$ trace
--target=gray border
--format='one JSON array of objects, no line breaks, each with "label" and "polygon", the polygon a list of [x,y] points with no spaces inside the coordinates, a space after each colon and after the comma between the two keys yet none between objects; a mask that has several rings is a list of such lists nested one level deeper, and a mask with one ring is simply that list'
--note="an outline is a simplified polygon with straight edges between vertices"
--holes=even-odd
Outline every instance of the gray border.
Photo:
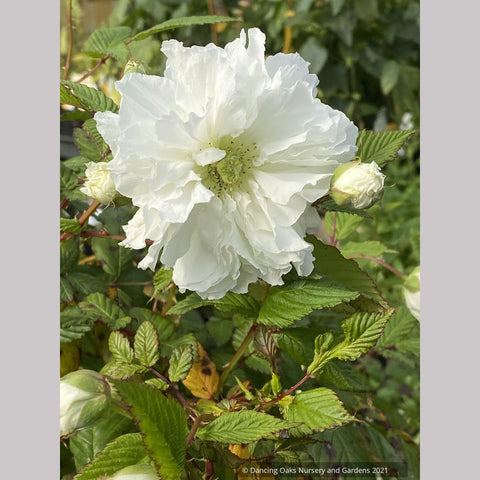
[{"label": "gray border", "polygon": [[480,268],[478,253],[479,153],[479,63],[478,58],[480,9],[477,3],[464,0],[453,2],[434,0],[421,0],[421,279],[422,284],[421,357],[421,474],[422,480],[439,479],[477,479],[479,467],[474,465],[478,458],[478,368],[479,317],[478,312],[478,272]]},{"label": "gray border", "polygon": [[2,96],[2,108],[0,116],[2,139],[2,231],[0,248],[2,265],[2,331],[1,340],[2,368],[2,427],[3,451],[0,477],[6,479],[59,478],[58,389],[59,368],[58,323],[58,168],[59,146],[58,106],[59,48],[59,8],[56,2],[10,2],[4,6],[1,34],[2,54],[0,89]]}]

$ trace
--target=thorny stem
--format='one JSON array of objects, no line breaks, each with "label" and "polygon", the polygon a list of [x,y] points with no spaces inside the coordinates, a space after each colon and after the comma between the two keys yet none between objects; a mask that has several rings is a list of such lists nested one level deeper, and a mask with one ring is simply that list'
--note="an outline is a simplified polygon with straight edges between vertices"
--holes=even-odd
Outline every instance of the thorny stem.
[{"label": "thorny stem", "polygon": [[373,256],[362,254],[354,254],[356,255],[351,255],[346,258],[362,258],[370,260],[384,267],[403,279],[407,279],[407,275],[397,269],[383,260],[379,258]]},{"label": "thorny stem", "polygon": [[281,399],[287,396],[297,389],[297,388],[310,378],[311,378],[311,375],[307,373],[302,379],[293,386],[283,393],[279,395],[273,399],[265,403],[261,404],[257,407],[257,410],[262,410],[269,406],[279,402]]},{"label": "thorny stem", "polygon": [[180,392],[176,389],[171,381],[158,372],[155,368],[151,367],[149,369],[155,376],[169,385],[169,390],[172,391],[182,405],[186,410],[190,411],[192,416],[196,416],[192,408],[187,401]]},{"label": "thorny stem", "polygon": [[225,366],[220,378],[219,383],[218,390],[220,391],[227,378],[231,371],[235,366],[243,355],[253,339],[255,335],[258,328],[258,324],[253,324],[249,331],[247,335],[229,362]]},{"label": "thorny stem", "polygon": [[197,417],[194,421],[194,422],[187,436],[186,441],[186,446],[188,449],[188,447],[194,438],[197,431],[200,426],[201,422],[201,417]]},{"label": "thorny stem", "polygon": [[68,43],[67,50],[67,54],[66,61],[64,69],[64,80],[67,80],[69,72],[73,48],[73,39],[72,16],[72,0],[67,0],[66,4],[67,20]]}]

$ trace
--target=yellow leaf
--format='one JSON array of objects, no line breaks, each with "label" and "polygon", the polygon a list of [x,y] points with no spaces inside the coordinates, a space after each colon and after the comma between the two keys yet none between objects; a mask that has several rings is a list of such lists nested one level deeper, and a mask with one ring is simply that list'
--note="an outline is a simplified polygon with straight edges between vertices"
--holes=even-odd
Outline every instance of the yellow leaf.
[{"label": "yellow leaf", "polygon": [[234,454],[240,458],[245,459],[251,458],[251,456],[248,450],[248,446],[244,444],[230,444],[228,448]]},{"label": "yellow leaf", "polygon": [[210,360],[202,346],[198,344],[199,361],[193,364],[188,376],[183,380],[183,384],[187,387],[194,396],[198,398],[209,399],[213,399],[214,395],[218,389],[219,379],[215,364]]}]

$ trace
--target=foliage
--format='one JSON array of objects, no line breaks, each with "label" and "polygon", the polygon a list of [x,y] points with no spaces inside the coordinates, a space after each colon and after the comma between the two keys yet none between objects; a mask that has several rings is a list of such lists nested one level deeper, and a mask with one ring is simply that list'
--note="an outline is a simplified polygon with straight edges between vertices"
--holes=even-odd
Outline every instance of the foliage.
[{"label": "foliage", "polygon": [[[61,374],[86,367],[101,372],[112,386],[113,412],[97,423],[62,440],[62,479],[88,480],[112,474],[128,465],[150,463],[162,479],[232,478],[244,467],[292,463],[388,462],[409,465],[405,478],[418,479],[419,399],[419,324],[402,303],[403,278],[419,264],[419,175],[418,135],[410,129],[399,130],[403,115],[409,111],[418,126],[418,0],[374,0],[197,2],[152,2],[145,0],[118,0],[107,24],[89,34],[78,33],[69,70],[59,86],[63,125],[73,122],[76,154],[63,159],[60,172],[60,296]],[[148,73],[161,74],[165,63],[159,49],[162,40],[175,37],[188,45],[223,44],[237,36],[240,28],[258,27],[267,33],[267,54],[298,51],[320,78],[319,98],[346,113],[361,129],[358,154],[362,161],[377,161],[388,178],[383,199],[365,212],[339,208],[327,197],[316,205],[326,228],[308,241],[314,244],[315,270],[307,279],[288,273],[283,286],[271,287],[261,281],[251,285],[247,294],[230,293],[218,300],[202,300],[196,293],[179,293],[169,272],[159,265],[155,273],[136,268],[146,250],[128,250],[118,245],[124,226],[136,211],[127,198],[119,197],[109,206],[88,212],[91,200],[80,192],[86,162],[110,160],[111,152],[96,129],[93,112],[118,110],[118,95],[111,83],[122,76],[127,63],[134,61]],[[72,80],[88,74],[95,87]],[[74,2],[74,22],[79,20],[79,6]],[[68,51],[62,43],[62,66]]]}]

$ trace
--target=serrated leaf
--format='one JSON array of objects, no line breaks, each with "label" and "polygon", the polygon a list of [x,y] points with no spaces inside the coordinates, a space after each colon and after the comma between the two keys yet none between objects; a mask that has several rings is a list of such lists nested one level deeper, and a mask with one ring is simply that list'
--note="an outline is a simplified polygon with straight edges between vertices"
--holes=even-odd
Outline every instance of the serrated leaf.
[{"label": "serrated leaf", "polygon": [[328,234],[331,235],[332,234],[334,218],[335,220],[335,235],[338,239],[342,240],[346,238],[356,230],[357,230],[363,220],[360,216],[356,216],[348,213],[342,212],[327,212],[325,216],[325,226]]},{"label": "serrated leaf", "polygon": [[178,480],[185,465],[186,453],[186,439],[188,431],[186,414],[181,405],[171,398],[167,398],[158,390],[148,385],[136,382],[125,382],[113,381],[114,385],[125,402],[131,406],[130,410],[142,434],[144,444],[148,451],[150,457],[155,464],[155,468],[163,480]]},{"label": "serrated leaf", "polygon": [[76,271],[75,270],[68,273],[68,278],[71,284],[75,291],[82,295],[88,295],[92,293],[98,292],[102,293],[107,291],[107,285],[99,277],[82,272]]},{"label": "serrated leaf", "polygon": [[405,142],[411,138],[417,132],[413,130],[402,130],[382,132],[375,132],[367,130],[360,130],[356,143],[359,148],[358,153],[363,163],[370,163],[374,160],[381,168],[389,161],[394,159],[397,155],[399,150]]},{"label": "serrated leaf", "polygon": [[75,464],[78,472],[88,463],[92,461],[96,454],[103,450],[106,445],[115,438],[119,436],[127,430],[131,425],[131,421],[123,415],[113,410],[111,412],[107,412],[105,417],[91,427],[80,430],[70,437],[69,442],[69,447],[75,458]]},{"label": "serrated leaf", "polygon": [[373,390],[368,381],[368,377],[357,369],[351,363],[333,359],[332,361],[328,362],[322,372],[321,378],[322,382],[337,389],[345,391],[364,392]]},{"label": "serrated leaf", "polygon": [[110,377],[111,378],[119,380],[125,380],[130,378],[134,376],[134,375],[146,373],[148,369],[142,365],[136,364],[129,364],[121,362],[115,360],[109,362],[102,367],[101,373]]},{"label": "serrated leaf", "polygon": [[284,408],[284,416],[288,421],[304,423],[299,429],[303,432],[308,434],[314,431],[323,431],[327,429],[337,427],[354,420],[354,418],[347,412],[335,393],[331,390],[323,387],[299,393],[295,396],[292,402]]},{"label": "serrated leaf", "polygon": [[312,332],[310,328],[292,328],[283,331],[278,338],[277,342],[280,349],[290,355],[297,363],[305,365],[309,364],[312,360],[314,355],[314,349],[312,339]]},{"label": "serrated leaf", "polygon": [[289,326],[309,313],[316,309],[335,306],[343,302],[347,302],[358,297],[358,293],[328,280],[323,279],[319,280],[301,280],[285,286],[272,288],[262,305],[256,322],[263,324],[282,327]]},{"label": "serrated leaf", "polygon": [[85,301],[80,302],[79,305],[80,309],[87,315],[95,320],[99,319],[108,325],[113,330],[117,330],[126,326],[131,321],[131,317],[125,315],[122,309],[106,296],[97,292],[91,294],[86,297]]},{"label": "serrated leaf", "polygon": [[170,385],[165,381],[158,378],[153,378],[146,380],[145,383],[154,387],[162,391],[163,391],[168,389]]},{"label": "serrated leaf", "polygon": [[60,244],[60,274],[64,274],[66,273],[75,266],[76,266],[79,256],[78,242],[74,239],[63,241]]},{"label": "serrated leaf", "polygon": [[110,111],[115,113],[118,111],[118,107],[113,100],[108,97],[102,92],[96,89],[83,84],[65,80],[61,81],[61,102],[69,104],[76,107],[82,108],[90,112],[105,111]]},{"label": "serrated leaf", "polygon": [[162,317],[160,313],[152,311],[148,309],[139,307],[134,307],[129,311],[129,315],[140,321],[138,322],[148,321],[154,325],[157,331],[158,337],[161,342],[167,339],[171,336],[173,332],[175,327],[172,321],[166,318]]},{"label": "serrated leaf", "polygon": [[198,361],[193,364],[187,376],[183,381],[183,384],[189,389],[192,394],[198,398],[208,399],[212,399],[217,391],[219,382],[219,376],[214,363],[209,358],[202,346],[198,343]]},{"label": "serrated leaf", "polygon": [[79,234],[81,232],[82,228],[80,224],[77,219],[61,218],[60,219],[60,231],[62,232],[66,232],[75,234]]},{"label": "serrated leaf", "polygon": [[203,299],[196,293],[190,295],[176,305],[169,309],[168,314],[181,315],[191,310],[201,307],[201,306],[212,305],[220,311],[233,314],[237,313],[246,316],[254,316],[258,313],[259,305],[255,299],[247,295],[232,293],[230,292],[220,299]]},{"label": "serrated leaf", "polygon": [[132,41],[141,40],[150,36],[161,32],[178,28],[184,26],[188,26],[219,23],[236,21],[236,19],[230,17],[222,16],[209,15],[207,16],[194,16],[173,18],[154,26],[147,30],[140,32],[133,37]]},{"label": "serrated leaf", "polygon": [[84,53],[95,58],[100,58],[108,55],[122,62],[126,62],[128,59],[128,49],[124,42],[131,36],[132,31],[129,27],[123,26],[118,27],[106,28],[96,28],[87,40],[83,48]]},{"label": "serrated leaf", "polygon": [[167,270],[163,267],[157,271],[154,276],[154,297],[158,293],[165,290],[172,281],[173,269]]},{"label": "serrated leaf", "polygon": [[183,345],[174,349],[170,358],[169,364],[168,377],[171,382],[177,382],[186,378],[192,366],[193,362],[193,347],[190,345]]},{"label": "serrated leaf", "polygon": [[144,321],[137,330],[134,340],[134,347],[135,357],[140,363],[146,367],[150,367],[158,361],[159,357],[159,342],[157,332],[153,324],[148,321]]},{"label": "serrated leaf", "polygon": [[376,346],[380,348],[396,345],[397,343],[407,339],[411,336],[412,331],[419,325],[418,321],[413,317],[406,307],[400,306],[386,325],[382,335],[379,339]]},{"label": "serrated leaf", "polygon": [[131,262],[134,256],[134,252],[118,245],[118,241],[106,238],[95,237],[91,239],[92,250],[94,251],[97,259],[101,261],[103,270],[114,278],[118,278],[120,275]]},{"label": "serrated leaf", "polygon": [[76,188],[78,182],[78,178],[76,174],[71,170],[62,162],[60,165],[60,190],[65,194]]},{"label": "serrated leaf", "polygon": [[128,339],[118,331],[115,331],[110,334],[108,343],[110,351],[113,357],[116,361],[129,364],[133,361],[133,351],[131,347]]},{"label": "serrated leaf", "polygon": [[313,253],[315,260],[314,264],[316,271],[325,275],[331,279],[351,289],[360,293],[364,296],[375,301],[384,307],[388,306],[372,279],[364,272],[360,268],[354,260],[344,258],[338,249],[332,246],[325,244],[313,237],[309,236],[306,240],[314,245],[314,249]]},{"label": "serrated leaf", "polygon": [[349,242],[342,246],[340,250],[342,254],[345,258],[356,255],[367,255],[375,257],[380,258],[382,257],[384,253],[395,253],[395,251],[390,249],[379,241],[367,241],[363,242]]},{"label": "serrated leaf", "polygon": [[143,444],[141,435],[138,433],[130,433],[120,436],[111,442],[99,453],[95,457],[92,462],[86,465],[81,472],[74,477],[74,480],[97,480],[103,476],[111,475],[122,468],[137,463],[145,457],[147,453]]},{"label": "serrated leaf", "polygon": [[356,0],[354,3],[356,13],[359,18],[366,22],[373,22],[379,15],[378,5],[377,0]]},{"label": "serrated leaf", "polygon": [[80,156],[76,156],[62,161],[63,164],[71,170],[78,175],[82,175],[83,176],[85,169],[85,164],[89,161],[87,158]]},{"label": "serrated leaf", "polygon": [[63,277],[60,277],[60,300],[64,302],[68,302],[72,300],[74,295],[73,289],[70,283],[67,278]]},{"label": "serrated leaf", "polygon": [[73,137],[80,154],[88,160],[97,162],[107,159],[110,149],[99,133],[96,127],[96,121],[93,119],[89,119],[83,123],[82,128],[75,128],[73,132]]},{"label": "serrated leaf", "polygon": [[271,436],[283,430],[295,427],[297,425],[264,413],[248,410],[243,410],[236,412],[226,412],[205,426],[198,430],[197,435],[202,441],[212,441],[233,444],[245,444]]},{"label": "serrated leaf", "polygon": [[66,307],[60,314],[60,341],[64,344],[83,337],[93,327],[94,319],[91,318],[83,314],[77,306],[70,307]]},{"label": "serrated leaf", "polygon": [[343,321],[342,325],[345,335],[345,339],[342,344],[338,346],[335,356],[342,360],[354,360],[371,349],[375,344],[382,333],[386,323],[396,310],[390,309],[384,312],[374,313],[368,313],[358,312]]},{"label": "serrated leaf", "polygon": [[233,322],[229,319],[219,319],[212,317],[207,323],[206,327],[209,333],[213,338],[217,346],[221,346],[228,342],[232,335],[233,329]]}]

